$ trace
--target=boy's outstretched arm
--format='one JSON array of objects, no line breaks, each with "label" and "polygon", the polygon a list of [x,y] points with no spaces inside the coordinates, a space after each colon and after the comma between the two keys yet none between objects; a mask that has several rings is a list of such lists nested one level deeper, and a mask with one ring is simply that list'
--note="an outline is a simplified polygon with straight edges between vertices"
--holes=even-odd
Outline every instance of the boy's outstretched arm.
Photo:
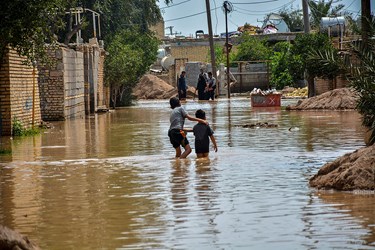
[{"label": "boy's outstretched arm", "polygon": [[215,152],[219,151],[218,150],[215,138],[212,134],[210,137],[210,138],[213,144]]},{"label": "boy's outstretched arm", "polygon": [[191,121],[194,121],[207,125],[210,124],[205,120],[198,118],[188,115],[186,115],[186,118]]}]

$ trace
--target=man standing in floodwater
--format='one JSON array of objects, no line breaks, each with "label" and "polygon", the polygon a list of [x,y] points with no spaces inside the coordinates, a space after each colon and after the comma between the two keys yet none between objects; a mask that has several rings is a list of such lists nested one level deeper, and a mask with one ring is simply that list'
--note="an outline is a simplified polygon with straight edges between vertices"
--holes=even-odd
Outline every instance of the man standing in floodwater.
[{"label": "man standing in floodwater", "polygon": [[207,100],[211,100],[210,99],[214,100],[215,96],[216,83],[216,79],[213,77],[212,72],[208,72],[207,88],[208,96]]},{"label": "man standing in floodwater", "polygon": [[[195,121],[204,124],[208,125],[208,122],[202,119],[193,117],[189,115],[186,111],[181,105],[180,100],[176,97],[172,97],[170,100],[170,105],[172,109],[170,116],[170,127],[168,133],[169,138],[171,143],[176,151],[176,158],[186,158],[192,151],[188,140],[187,140],[185,131],[183,130],[185,118],[191,121]],[[185,150],[182,154],[181,149],[181,145]]]},{"label": "man standing in floodwater", "polygon": [[178,92],[179,100],[186,100],[186,96],[187,88],[186,81],[185,77],[186,73],[185,71],[182,71],[180,76],[178,80]]}]

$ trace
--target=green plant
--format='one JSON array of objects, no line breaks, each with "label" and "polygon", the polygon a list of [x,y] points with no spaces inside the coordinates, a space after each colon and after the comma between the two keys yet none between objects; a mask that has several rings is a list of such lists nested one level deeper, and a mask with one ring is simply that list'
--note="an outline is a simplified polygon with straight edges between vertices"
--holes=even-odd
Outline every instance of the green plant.
[{"label": "green plant", "polygon": [[266,45],[266,41],[260,39],[255,36],[247,34],[243,34],[240,39],[240,44],[237,51],[236,55],[234,59],[237,61],[247,61],[268,60],[272,54],[272,50]]},{"label": "green plant", "polygon": [[296,55],[292,54],[290,50],[292,46],[289,42],[278,42],[274,47],[274,52],[271,58],[271,84],[278,89],[281,89],[288,85],[292,85],[299,80],[303,79],[303,65],[300,58],[300,55]]},{"label": "green plant", "polygon": [[21,136],[23,135],[25,130],[23,125],[21,121],[16,119],[16,118],[13,120],[12,131],[13,136]]},{"label": "green plant", "polygon": [[15,136],[30,136],[35,135],[40,133],[40,128],[28,128],[28,129],[24,127],[23,123],[19,120],[15,118],[13,120],[12,131],[12,135]]},{"label": "green plant", "polygon": [[4,149],[0,148],[0,155],[12,154],[11,153],[13,152],[9,149]]}]

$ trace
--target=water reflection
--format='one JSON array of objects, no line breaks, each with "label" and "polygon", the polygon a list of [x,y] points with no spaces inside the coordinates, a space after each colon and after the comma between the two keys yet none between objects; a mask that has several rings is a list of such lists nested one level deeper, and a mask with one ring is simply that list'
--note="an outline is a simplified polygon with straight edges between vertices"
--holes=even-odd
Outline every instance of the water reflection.
[{"label": "water reflection", "polygon": [[[364,145],[360,117],[356,112],[288,112],[280,108],[249,108],[249,98],[207,102],[187,102],[184,106],[192,116],[198,108],[205,110],[209,121],[214,130],[219,149],[218,153],[211,152],[209,159],[196,159],[194,152],[185,160],[174,159],[174,152],[167,135],[170,108],[167,101],[142,101],[136,106],[82,119],[55,123],[53,128],[36,137],[10,140],[2,137],[0,144],[12,148],[12,155],[0,156],[0,223],[26,234],[44,249],[219,249],[306,249],[364,249],[374,245],[374,195],[353,195],[338,193],[316,193],[308,187],[308,180],[324,163]],[[236,125],[264,122],[279,124],[274,128],[245,128]],[[185,126],[192,127],[196,123],[187,121]],[[189,133],[189,140],[194,146],[194,137]]]}]

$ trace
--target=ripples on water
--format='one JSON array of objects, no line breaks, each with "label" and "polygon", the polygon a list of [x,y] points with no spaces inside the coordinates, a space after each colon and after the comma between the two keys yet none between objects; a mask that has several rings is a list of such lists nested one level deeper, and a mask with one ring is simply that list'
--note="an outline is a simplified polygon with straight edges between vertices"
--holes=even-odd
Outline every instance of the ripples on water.
[{"label": "ripples on water", "polygon": [[[308,180],[324,163],[363,146],[360,118],[355,112],[288,112],[277,109],[249,109],[249,99],[234,99],[230,101],[221,100],[217,103],[201,103],[190,101],[184,106],[192,115],[198,107],[205,110],[218,142],[219,153],[211,153],[210,159],[196,160],[194,153],[184,160],[173,160],[174,152],[166,135],[169,124],[168,101],[140,102],[137,106],[86,119],[55,123],[55,128],[37,137],[1,143],[12,147],[13,156],[2,156],[0,222],[27,235],[45,249],[273,249],[370,249],[375,247],[375,200],[373,194],[356,194],[332,192],[317,192],[309,188]],[[244,128],[239,125],[266,122],[278,124],[278,128]],[[192,127],[194,123],[186,121],[186,126]],[[193,146],[193,136],[189,134],[189,139]]]}]

